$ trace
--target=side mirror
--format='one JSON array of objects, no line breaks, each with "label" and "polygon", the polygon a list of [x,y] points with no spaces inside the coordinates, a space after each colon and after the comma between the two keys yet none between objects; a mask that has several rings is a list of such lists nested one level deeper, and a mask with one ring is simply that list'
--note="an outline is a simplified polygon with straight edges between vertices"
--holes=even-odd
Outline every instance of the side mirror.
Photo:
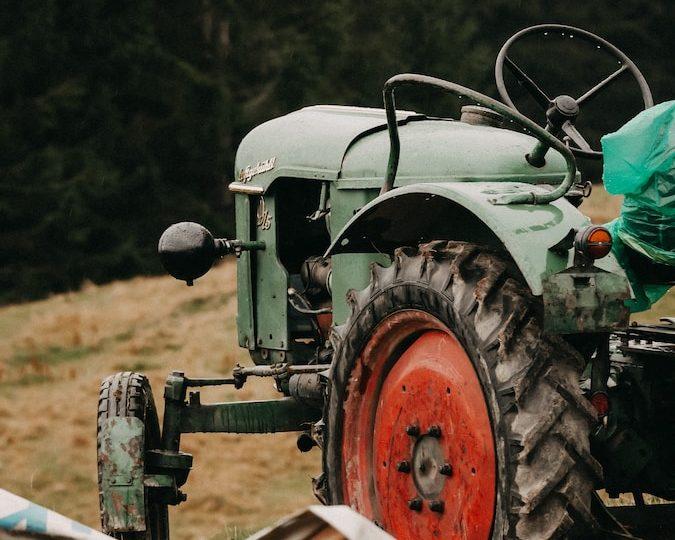
[{"label": "side mirror", "polygon": [[159,239],[158,251],[162,264],[167,272],[177,279],[185,281],[189,286],[193,285],[194,280],[206,274],[217,258],[234,253],[238,257],[242,251],[261,250],[265,249],[265,243],[261,241],[245,241],[214,238],[210,231],[198,223],[190,222],[180,222],[172,225],[166,229]]},{"label": "side mirror", "polygon": [[216,241],[210,231],[198,223],[190,222],[180,222],[172,225],[166,229],[159,239],[158,251],[162,264],[167,272],[177,279],[185,281],[188,285],[192,285],[194,280],[207,273],[219,255],[216,245]]}]

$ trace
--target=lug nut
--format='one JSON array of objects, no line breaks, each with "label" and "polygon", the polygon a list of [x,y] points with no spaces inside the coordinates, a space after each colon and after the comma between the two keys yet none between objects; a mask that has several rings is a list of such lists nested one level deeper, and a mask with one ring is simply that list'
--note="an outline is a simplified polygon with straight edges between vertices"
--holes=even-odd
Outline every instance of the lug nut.
[{"label": "lug nut", "polygon": [[428,435],[435,438],[440,438],[441,434],[441,430],[440,426],[436,425],[431,425],[428,430]]},{"label": "lug nut", "polygon": [[447,476],[451,476],[453,472],[453,469],[451,465],[447,463],[446,463],[439,469],[440,474]]},{"label": "lug nut", "polygon": [[417,511],[421,511],[422,507],[422,500],[419,498],[413,498],[408,501],[408,507],[412,510]]},{"label": "lug nut", "polygon": [[444,502],[440,500],[433,500],[429,502],[429,507],[431,511],[442,514],[444,511]]},{"label": "lug nut", "polygon": [[402,461],[400,461],[397,465],[397,471],[404,473],[409,473],[411,469],[410,462],[406,460]]},{"label": "lug nut", "polygon": [[418,437],[420,433],[420,430],[419,426],[415,425],[408,425],[406,428],[406,433],[410,436],[414,437]]}]

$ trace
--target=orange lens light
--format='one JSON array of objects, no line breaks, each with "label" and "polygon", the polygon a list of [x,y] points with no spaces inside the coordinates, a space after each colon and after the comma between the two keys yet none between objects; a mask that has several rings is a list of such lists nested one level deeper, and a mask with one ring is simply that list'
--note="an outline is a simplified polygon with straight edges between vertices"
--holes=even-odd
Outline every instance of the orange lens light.
[{"label": "orange lens light", "polygon": [[591,226],[579,232],[575,242],[577,251],[590,259],[598,259],[606,256],[611,251],[612,243],[612,236],[606,228],[599,226]]},{"label": "orange lens light", "polygon": [[594,259],[598,259],[604,257],[610,252],[612,245],[612,238],[608,230],[601,228],[597,228],[589,234],[587,242],[587,251],[589,256]]}]

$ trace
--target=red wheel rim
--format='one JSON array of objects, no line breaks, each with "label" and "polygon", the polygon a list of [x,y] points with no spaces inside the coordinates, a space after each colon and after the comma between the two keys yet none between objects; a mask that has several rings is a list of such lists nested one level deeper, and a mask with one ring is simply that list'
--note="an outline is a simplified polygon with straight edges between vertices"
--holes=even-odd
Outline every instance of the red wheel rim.
[{"label": "red wheel rim", "polygon": [[356,363],[349,382],[344,408],[342,443],[342,473],[344,502],[402,539],[441,537],[445,538],[484,539],[489,537],[493,520],[496,495],[496,463],[493,434],[489,414],[479,379],[468,355],[453,333],[440,321],[427,313],[415,310],[405,310],[390,316],[378,325]]}]

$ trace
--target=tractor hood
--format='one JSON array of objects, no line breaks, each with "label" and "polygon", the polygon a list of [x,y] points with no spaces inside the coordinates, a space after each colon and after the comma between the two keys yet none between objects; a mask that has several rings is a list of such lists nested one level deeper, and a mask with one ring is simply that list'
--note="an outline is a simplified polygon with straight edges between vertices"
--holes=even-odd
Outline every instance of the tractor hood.
[{"label": "tractor hood", "polygon": [[[244,138],[238,149],[235,165],[235,181],[229,186],[232,191],[255,194],[264,193],[277,177],[293,177],[337,181],[340,188],[377,188],[383,183],[389,154],[389,142],[384,109],[335,106],[312,106],[269,121],[257,127]],[[536,140],[531,136],[511,130],[445,119],[431,118],[411,111],[397,111],[401,144],[401,155],[396,182],[397,186],[413,183],[437,181],[510,181],[559,184],[565,174],[565,161],[557,152],[548,151],[545,167],[535,168],[527,163],[524,156],[534,148]]]}]

